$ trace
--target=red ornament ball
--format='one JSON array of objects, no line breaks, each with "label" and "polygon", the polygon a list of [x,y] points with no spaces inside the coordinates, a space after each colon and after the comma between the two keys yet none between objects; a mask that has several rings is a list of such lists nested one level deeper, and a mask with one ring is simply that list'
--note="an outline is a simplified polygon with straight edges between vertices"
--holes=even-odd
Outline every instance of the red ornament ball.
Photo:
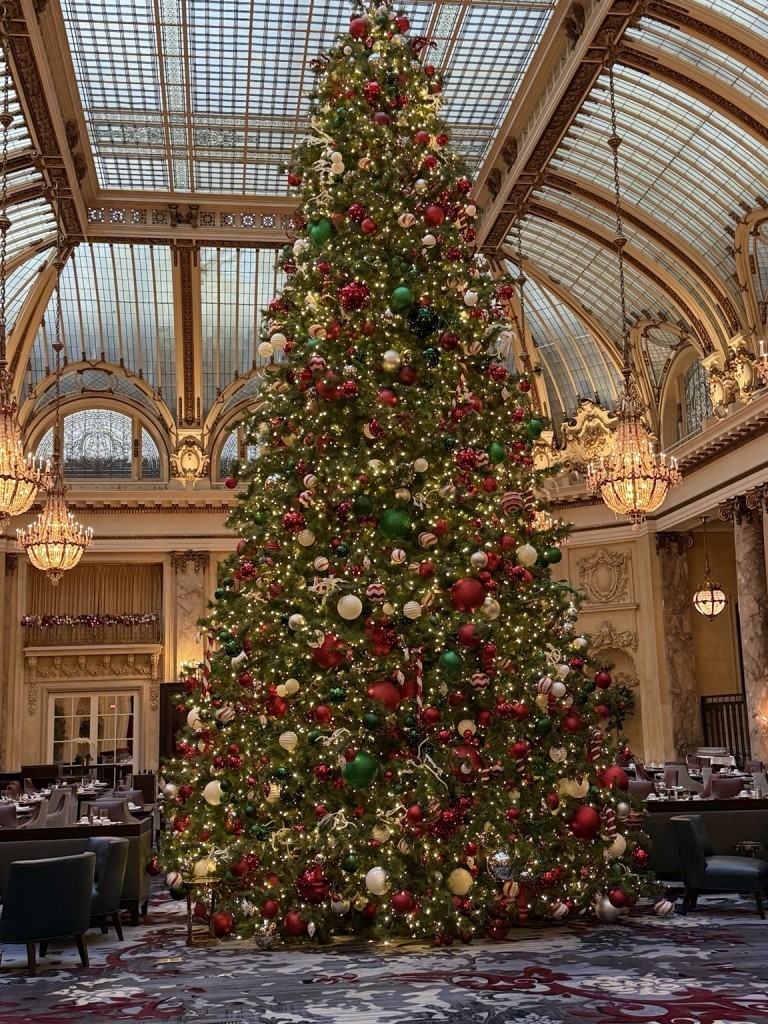
[{"label": "red ornament ball", "polygon": [[397,687],[387,680],[379,680],[372,683],[367,689],[367,693],[370,698],[381,703],[390,711],[396,711],[400,703],[400,693]]},{"label": "red ornament ball", "polygon": [[650,856],[648,851],[640,847],[632,851],[630,860],[638,869],[645,870],[648,866]]},{"label": "red ornament ball", "polygon": [[235,921],[234,916],[228,911],[218,911],[211,917],[211,929],[214,935],[219,938],[228,936],[233,932]]},{"label": "red ornament ball", "polygon": [[437,227],[443,224],[445,220],[445,214],[442,208],[435,204],[430,204],[425,208],[423,216],[425,224],[430,227]]},{"label": "red ornament ball", "polygon": [[479,580],[472,578],[463,578],[453,584],[450,591],[450,598],[455,608],[460,611],[469,612],[474,611],[481,607],[485,600],[486,592]]},{"label": "red ornament ball", "polygon": [[283,920],[283,926],[286,934],[291,937],[301,937],[307,933],[307,923],[301,916],[300,912],[296,910],[291,910],[285,916]]},{"label": "red ornament ball", "polygon": [[602,772],[600,780],[604,788],[615,788],[624,791],[628,791],[629,781],[627,773],[621,768],[617,766],[610,766]]},{"label": "red ornament ball", "polygon": [[424,818],[424,810],[417,804],[412,804],[406,812],[406,816],[409,822],[414,823],[420,823]]},{"label": "red ornament ball", "polygon": [[315,722],[322,725],[327,724],[331,721],[333,714],[332,710],[326,705],[317,705],[312,710],[312,716]]},{"label": "red ornament ball", "polygon": [[401,890],[393,894],[390,901],[392,908],[397,914],[407,914],[413,909],[414,903],[412,894],[406,890]]},{"label": "red ornament ball", "polygon": [[260,910],[261,916],[267,919],[273,919],[279,914],[279,906],[276,900],[268,899],[262,903]]},{"label": "red ornament ball", "polygon": [[372,121],[375,125],[384,127],[385,126],[389,126],[391,122],[390,116],[385,112],[378,112],[373,115]]},{"label": "red ornament ball", "polygon": [[485,933],[487,937],[493,941],[503,941],[509,933],[510,927],[508,922],[503,918],[493,918],[488,921],[485,927]]},{"label": "red ornament ball", "polygon": [[370,303],[370,290],[366,285],[359,282],[350,282],[342,287],[339,292],[339,298],[340,304],[345,311],[356,311],[364,308]]},{"label": "red ornament ball", "polygon": [[360,222],[360,227],[363,233],[371,235],[377,232],[377,224],[371,217],[366,217]]},{"label": "red ornament ball", "polygon": [[634,905],[635,899],[619,887],[613,887],[608,894],[608,898],[611,904],[615,907],[621,909],[630,907]]},{"label": "red ornament ball", "polygon": [[414,136],[413,140],[416,145],[420,146],[425,147],[429,145],[431,136],[428,131],[420,130]]},{"label": "red ornament ball", "polygon": [[233,476],[229,476],[225,478],[224,484],[226,488],[230,489],[234,489],[237,487],[238,483],[237,479]]},{"label": "red ornament ball", "polygon": [[601,669],[594,677],[594,682],[597,687],[603,689],[608,688],[612,682],[612,678],[609,672]]},{"label": "red ornament ball", "polygon": [[362,39],[366,37],[368,33],[368,21],[364,18],[358,17],[351,20],[349,28],[350,35],[355,39]]},{"label": "red ornament ball", "polygon": [[298,895],[307,902],[314,905],[322,903],[327,899],[330,893],[330,884],[319,864],[314,866],[304,871],[297,879],[295,885]]},{"label": "red ornament ball", "polygon": [[341,642],[338,637],[333,634],[326,634],[321,645],[312,649],[312,657],[316,664],[322,668],[334,668],[339,666],[344,660],[344,652]]},{"label": "red ornament ball", "polygon": [[569,820],[569,824],[574,837],[581,839],[592,839],[597,835],[601,827],[601,820],[599,815],[590,805],[581,805],[576,810]]},{"label": "red ornament ball", "polygon": [[442,716],[440,711],[437,707],[429,706],[424,708],[422,714],[422,720],[427,725],[435,725],[440,721]]},{"label": "red ornament ball", "polygon": [[249,872],[249,866],[246,859],[242,858],[230,866],[229,870],[232,875],[237,878],[243,878]]},{"label": "red ornament ball", "polygon": [[303,178],[301,174],[297,172],[289,172],[287,179],[289,186],[293,187],[297,187],[302,184]]},{"label": "red ornament ball", "polygon": [[[366,214],[365,207],[358,203],[348,206],[348,215],[351,221],[359,223],[365,218]],[[330,265],[327,271],[324,273],[330,272]]]}]

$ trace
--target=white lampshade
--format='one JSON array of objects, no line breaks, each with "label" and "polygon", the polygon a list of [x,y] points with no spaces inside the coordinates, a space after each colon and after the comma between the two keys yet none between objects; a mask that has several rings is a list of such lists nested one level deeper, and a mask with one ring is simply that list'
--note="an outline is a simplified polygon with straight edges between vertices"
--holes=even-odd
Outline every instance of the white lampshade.
[{"label": "white lampshade", "polygon": [[723,591],[720,589],[718,584],[710,581],[705,581],[705,585],[694,594],[693,599],[694,606],[699,613],[712,620],[724,610],[727,604],[727,598]]}]

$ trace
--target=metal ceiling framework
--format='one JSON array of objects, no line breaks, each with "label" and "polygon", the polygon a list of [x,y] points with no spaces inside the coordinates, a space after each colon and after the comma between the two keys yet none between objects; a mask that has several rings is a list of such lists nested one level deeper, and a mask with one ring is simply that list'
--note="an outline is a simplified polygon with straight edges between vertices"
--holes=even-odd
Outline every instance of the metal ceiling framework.
[{"label": "metal ceiling framework", "polygon": [[[755,345],[766,305],[750,293],[748,246],[768,190],[764,172],[768,133],[768,57],[763,46],[768,19],[755,0],[459,0],[449,3],[414,0],[407,4],[415,29],[437,41],[429,59],[449,69],[449,101],[445,109],[457,145],[476,168],[476,190],[486,210],[478,241],[490,256],[515,260],[508,238],[517,217],[523,217],[533,345],[543,365],[552,415],[570,415],[568,407],[586,387],[612,398],[618,339],[606,95],[601,76],[609,59],[616,60],[630,302],[645,393],[657,399],[673,354],[683,345],[723,359],[734,335]],[[102,290],[128,311],[122,324],[111,307],[97,310],[72,289],[64,296],[71,336],[91,339],[69,355],[80,364],[107,361],[138,376],[168,408],[179,430],[201,431],[222,395],[261,365],[254,349],[260,302],[278,282],[269,252],[283,243],[295,203],[273,173],[308,124],[301,98],[307,61],[329,42],[348,14],[344,0],[279,0],[267,13],[251,0],[223,0],[215,9],[199,0],[139,0],[128,9],[116,0],[13,0],[5,6],[10,65],[28,130],[26,143],[12,154],[15,200],[33,214],[56,182],[62,195],[68,246],[81,246],[67,271],[71,279],[88,261],[106,275]],[[10,349],[18,385],[36,395],[49,363],[41,326],[54,280],[43,235],[16,256],[9,295],[15,322]],[[166,265],[154,304],[172,311],[155,324],[155,353],[136,289],[148,284],[136,266]],[[288,40],[279,25],[292,24]]]}]

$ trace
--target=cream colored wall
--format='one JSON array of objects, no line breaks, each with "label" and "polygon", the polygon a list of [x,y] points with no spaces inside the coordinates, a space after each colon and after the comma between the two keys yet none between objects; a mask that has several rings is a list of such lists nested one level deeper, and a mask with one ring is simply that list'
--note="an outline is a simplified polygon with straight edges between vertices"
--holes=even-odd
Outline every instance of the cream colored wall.
[{"label": "cream colored wall", "polygon": [[[736,626],[736,599],[737,595],[733,535],[731,528],[716,532],[708,530],[709,556],[713,579],[720,584],[729,601],[725,610],[712,621],[697,613],[692,618],[697,688],[700,696],[741,692],[740,670]],[[703,534],[694,533],[694,547],[687,554],[692,595],[704,579],[704,557]]]}]

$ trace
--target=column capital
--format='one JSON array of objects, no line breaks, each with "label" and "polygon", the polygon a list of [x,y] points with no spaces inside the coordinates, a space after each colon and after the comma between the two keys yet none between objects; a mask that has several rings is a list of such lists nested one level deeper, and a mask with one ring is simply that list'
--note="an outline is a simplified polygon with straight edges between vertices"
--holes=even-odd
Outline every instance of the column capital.
[{"label": "column capital", "polygon": [[194,551],[190,549],[183,552],[171,552],[171,565],[175,572],[187,573],[187,563],[192,562],[194,567],[195,572],[207,569],[210,563],[210,554],[207,552]]},{"label": "column capital", "polygon": [[673,531],[661,532],[655,534],[656,549],[658,554],[676,554],[679,556],[683,555],[685,551],[693,547],[693,537],[691,533],[684,533]]},{"label": "column capital", "polygon": [[754,506],[750,507],[744,495],[738,495],[727,499],[718,505],[718,518],[722,521],[741,525],[744,520],[751,523],[753,518],[753,510]]},{"label": "column capital", "polygon": [[746,505],[749,510],[761,510],[768,513],[768,483],[762,483],[748,491],[745,497],[745,501]]}]

